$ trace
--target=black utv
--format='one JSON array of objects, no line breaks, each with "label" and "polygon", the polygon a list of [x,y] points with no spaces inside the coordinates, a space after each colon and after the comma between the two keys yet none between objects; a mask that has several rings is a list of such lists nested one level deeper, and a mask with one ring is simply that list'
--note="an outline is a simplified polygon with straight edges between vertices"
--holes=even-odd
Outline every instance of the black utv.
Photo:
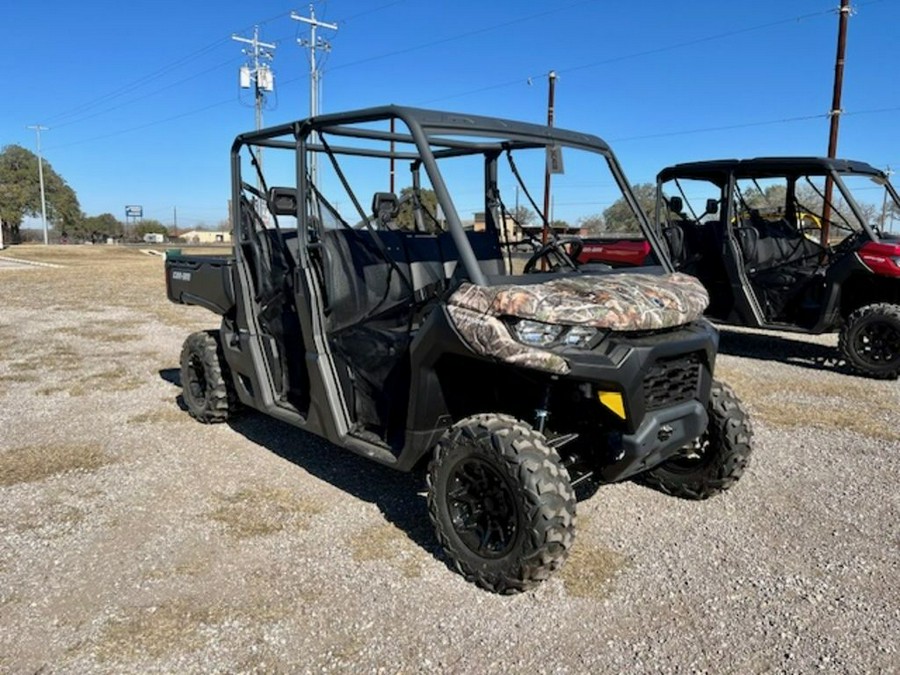
[{"label": "black utv", "polygon": [[[220,258],[171,252],[166,259],[167,292],[171,301],[204,306],[222,317],[219,329],[189,336],[180,355],[183,396],[189,413],[202,422],[224,422],[241,404],[300,427],[377,462],[408,471],[428,460],[428,507],[439,540],[453,565],[469,580],[498,593],[531,588],[563,564],[574,538],[576,484],[620,481],[637,476],[669,493],[700,500],[731,486],[742,474],[751,452],[749,420],[730,388],[713,380],[718,332],[702,317],[708,294],[695,279],[673,271],[607,144],[593,135],[500,119],[390,106],[304,120],[239,136],[232,147],[234,255]],[[574,221],[580,211],[624,197],[652,250],[644,268],[623,273],[604,265],[578,267],[567,253],[572,242],[550,238],[528,260],[516,257],[522,229],[508,208],[513,194],[529,201],[543,186],[549,153],[564,163],[564,173],[553,173],[554,208]]]},{"label": "black utv", "polygon": [[735,325],[820,334],[839,330],[839,348],[848,364],[858,371],[874,378],[895,379],[900,375],[900,236],[893,234],[894,221],[900,219],[900,199],[885,173],[863,162],[821,158],[781,157],[695,162],[668,167],[658,174],[657,219],[676,268],[701,280],[710,293],[709,317]]}]

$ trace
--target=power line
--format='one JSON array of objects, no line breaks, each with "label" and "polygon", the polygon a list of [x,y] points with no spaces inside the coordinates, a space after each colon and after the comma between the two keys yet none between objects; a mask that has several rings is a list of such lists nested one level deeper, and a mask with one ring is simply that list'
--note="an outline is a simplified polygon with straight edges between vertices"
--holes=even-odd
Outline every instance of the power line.
[{"label": "power line", "polygon": [[[637,58],[666,52],[747,33],[805,20],[833,13],[832,9],[822,11],[779,20],[677,43],[661,47],[608,58],[565,68],[555,69],[556,74],[569,73]],[[541,73],[523,78],[519,78],[463,92],[443,96],[423,101],[423,104],[460,97],[512,86],[544,77],[547,73]],[[872,0],[871,4],[882,0]]]},{"label": "power line", "polygon": [[410,47],[388,52],[358,60],[337,65],[330,68],[329,72],[335,70],[351,67],[394,56],[405,54],[426,48],[493,31],[502,28],[550,15],[555,14],[573,7],[591,2],[593,0],[579,0],[570,4],[533,14],[450,36],[434,40]]},{"label": "power line", "polygon": [[337,22],[336,23],[340,26],[362,16],[373,13],[404,2],[406,0],[396,0],[371,8],[362,11],[345,18]]},{"label": "power line", "polygon": [[660,138],[694,134],[754,127],[813,120],[816,119],[824,119],[829,117],[828,113],[817,114],[770,120],[758,121],[735,124],[659,133],[611,139],[611,142],[622,142]]},{"label": "power line", "polygon": [[204,112],[213,108],[234,102],[234,98],[230,97],[227,99],[223,100],[179,114],[156,120],[132,127],[85,139],[54,146],[50,149],[56,150],[70,147],[81,144],[103,140],[154,126]]},{"label": "power line", "polygon": [[59,120],[74,116],[92,109],[109,101],[131,92],[150,82],[159,78],[176,69],[184,63],[190,61],[201,55],[213,50],[228,40],[220,39],[188,55],[166,65],[150,73],[109,92],[91,99],[62,112],[50,116],[49,120]]},{"label": "power line", "polygon": [[[557,72],[570,72],[620,61],[682,48],[692,45],[723,38],[832,13],[836,10],[831,9],[825,11],[812,13],[700,38],[675,44],[557,70]],[[230,103],[233,99],[230,98],[182,113],[95,137],[51,147],[58,149],[117,136],[203,112],[212,108]],[[802,117],[746,123],[746,125],[735,125],[673,132],[653,135],[659,137],[697,133],[749,126],[757,126],[798,121],[817,118],[821,115],[808,115]],[[356,62],[341,65],[340,67],[348,67],[395,54],[418,49],[450,40],[469,36],[474,33],[506,26],[512,23],[543,16],[545,12],[486,28],[461,34],[457,36],[395,52],[374,57]],[[512,80],[419,102],[423,104],[465,96],[520,84],[530,78],[517,78]],[[845,116],[870,114],[899,111],[900,107],[888,107],[876,109],[844,112]],[[302,80],[302,76],[282,80],[282,87]],[[885,0],[871,0],[857,6],[864,7],[882,2]],[[398,0],[379,7],[384,8],[398,4],[404,0]],[[636,140],[643,137],[630,137],[621,140]],[[374,8],[360,14],[375,11],[380,8]],[[283,13],[268,21],[290,13]],[[532,77],[543,77],[544,74]]]},{"label": "power line", "polygon": [[[149,73],[123,85],[107,93],[95,97],[74,107],[47,117],[47,121],[57,120],[72,116],[90,109],[135,90],[146,84],[163,76],[176,69],[186,62],[190,62],[203,55],[229,42],[230,36],[225,36],[214,41]],[[290,12],[282,12],[276,15],[240,29],[235,32],[243,32],[252,29],[253,25],[264,25],[288,15]]]},{"label": "power line", "polygon": [[234,64],[237,58],[231,58],[226,61],[189,76],[176,81],[147,93],[126,101],[80,117],[54,125],[56,129],[86,121],[133,104],[154,96],[165,91],[208,74],[225,67]]}]

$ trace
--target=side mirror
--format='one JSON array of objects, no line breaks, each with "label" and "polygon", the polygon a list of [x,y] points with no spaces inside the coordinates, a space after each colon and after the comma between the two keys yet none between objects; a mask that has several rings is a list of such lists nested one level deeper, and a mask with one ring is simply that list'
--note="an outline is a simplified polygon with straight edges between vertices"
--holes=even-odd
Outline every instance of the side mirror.
[{"label": "side mirror", "polygon": [[281,187],[270,187],[267,197],[267,200],[270,211],[277,216],[292,216],[296,215],[297,209],[297,197],[295,188]]},{"label": "side mirror", "polygon": [[714,199],[707,199],[706,202],[705,215],[712,215],[718,213],[718,200]]},{"label": "side mirror", "polygon": [[683,201],[681,197],[677,196],[674,196],[668,199],[668,206],[669,210],[677,214],[681,213],[683,209]]}]

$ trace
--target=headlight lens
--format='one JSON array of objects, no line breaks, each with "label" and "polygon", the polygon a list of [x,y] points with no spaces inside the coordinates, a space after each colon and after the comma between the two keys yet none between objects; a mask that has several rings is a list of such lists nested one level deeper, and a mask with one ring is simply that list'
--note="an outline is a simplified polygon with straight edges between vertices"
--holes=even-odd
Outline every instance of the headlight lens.
[{"label": "headlight lens", "polygon": [[526,345],[536,347],[548,347],[555,344],[567,347],[585,348],[598,333],[597,328],[586,326],[566,326],[529,320],[520,320],[513,324],[513,329],[516,339]]},{"label": "headlight lens", "polygon": [[517,339],[526,345],[538,347],[545,347],[555,342],[562,332],[564,327],[560,325],[548,324],[540,322],[528,320],[521,320],[514,324],[514,329]]},{"label": "headlight lens", "polygon": [[567,346],[581,348],[585,348],[597,334],[597,329],[589,326],[572,326],[565,334],[563,338],[563,343]]}]

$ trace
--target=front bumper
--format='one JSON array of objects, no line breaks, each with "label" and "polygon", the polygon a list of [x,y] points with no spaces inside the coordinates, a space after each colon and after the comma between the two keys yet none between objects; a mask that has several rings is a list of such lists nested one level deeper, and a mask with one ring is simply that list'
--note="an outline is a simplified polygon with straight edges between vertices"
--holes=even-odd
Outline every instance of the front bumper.
[{"label": "front bumper", "polygon": [[657,465],[680,454],[683,449],[704,433],[708,425],[708,416],[706,410],[698,401],[694,400],[646,414],[641,424],[634,433],[610,437],[610,450],[614,460],[601,468],[598,473],[604,482],[620,481],[652,468]]}]

